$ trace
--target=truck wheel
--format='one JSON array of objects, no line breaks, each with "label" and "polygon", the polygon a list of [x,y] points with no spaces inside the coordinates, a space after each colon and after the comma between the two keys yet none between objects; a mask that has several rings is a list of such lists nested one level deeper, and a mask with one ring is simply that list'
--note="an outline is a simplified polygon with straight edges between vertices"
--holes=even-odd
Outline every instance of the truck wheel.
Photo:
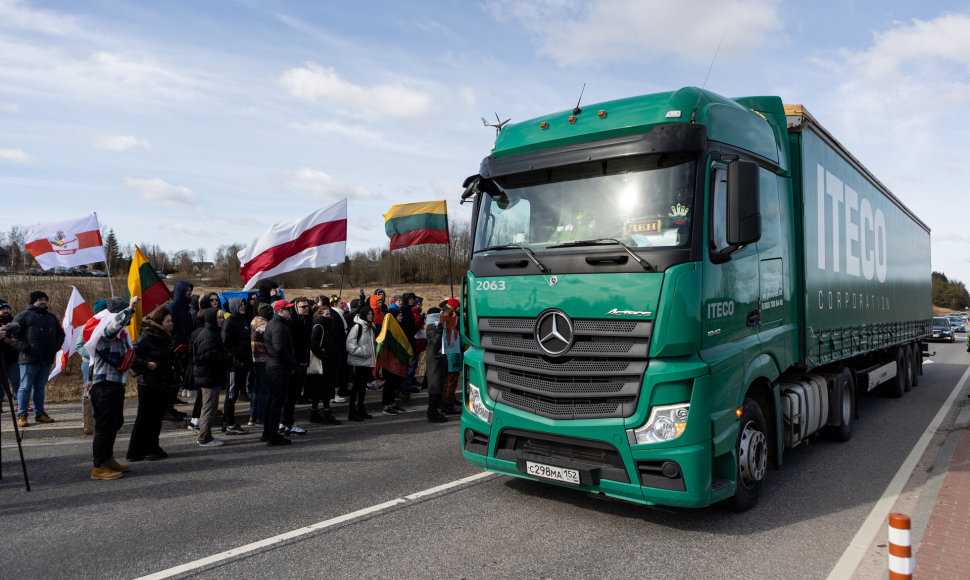
[{"label": "truck wheel", "polygon": [[822,433],[825,438],[836,441],[845,442],[851,438],[854,425],[854,399],[853,395],[854,385],[851,373],[848,369],[844,369],[835,379],[833,387],[832,397],[830,401],[830,408],[835,409],[839,415],[840,425],[832,425],[824,427]]},{"label": "truck wheel", "polygon": [[921,368],[922,357],[920,347],[918,342],[915,342],[910,345],[910,349],[912,354],[911,361],[911,386],[914,387],[918,385]]},{"label": "truck wheel", "polygon": [[903,362],[905,366],[905,371],[903,376],[904,382],[904,391],[909,392],[912,387],[912,359],[910,347],[907,345],[903,347],[904,354],[903,355]]},{"label": "truck wheel", "polygon": [[740,429],[736,446],[737,459],[736,488],[734,496],[727,501],[727,508],[737,512],[742,512],[752,508],[757,504],[766,473],[768,460],[768,445],[765,422],[760,407],[753,399],[745,397],[740,420]]},{"label": "truck wheel", "polygon": [[901,398],[906,390],[907,381],[906,376],[906,362],[905,353],[903,348],[897,348],[896,353],[896,377],[885,383],[886,389],[886,393],[893,398]]}]

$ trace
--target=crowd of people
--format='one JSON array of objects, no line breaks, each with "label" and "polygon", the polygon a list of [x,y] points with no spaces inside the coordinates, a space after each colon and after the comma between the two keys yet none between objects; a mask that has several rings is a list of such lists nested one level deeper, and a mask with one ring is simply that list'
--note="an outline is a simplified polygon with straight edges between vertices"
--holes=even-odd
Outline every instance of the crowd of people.
[{"label": "crowd of people", "polygon": [[[224,442],[212,434],[219,429],[228,436],[248,433],[247,427],[261,430],[261,441],[272,447],[292,444],[292,436],[307,433],[294,421],[297,403],[310,403],[309,422],[340,426],[333,405],[346,403],[348,421],[358,422],[373,418],[363,403],[368,389],[380,389],[382,414],[399,416],[412,393],[428,389],[427,421],[439,424],[460,411],[456,394],[462,362],[458,324],[460,303],[454,297],[424,311],[423,298],[411,292],[388,298],[381,288],[368,297],[363,292],[348,305],[335,296],[284,300],[278,283],[264,279],[248,298],[231,298],[224,304],[218,293],[194,294],[191,282],[176,281],[172,300],[143,315],[140,334],[133,342],[127,330],[140,298],[98,300],[74,348],[81,357],[83,421],[85,434],[94,434],[92,480],[110,480],[122,477],[131,467],[114,459],[115,438],[123,423],[125,388],[131,372],[137,377],[138,407],[125,459],[129,462],[162,460],[168,456],[158,442],[163,421],[185,421],[201,447],[218,447]],[[45,385],[65,336],[57,317],[49,311],[49,297],[42,291],[33,291],[26,309],[14,316],[12,306],[0,298],[0,358],[15,400],[18,426],[27,427],[31,409],[36,423],[54,422],[44,409]],[[240,398],[249,399],[248,420],[245,428],[235,405]],[[176,408],[190,392],[196,395],[190,416]],[[421,354],[425,353],[425,372],[420,384],[416,374]]]}]

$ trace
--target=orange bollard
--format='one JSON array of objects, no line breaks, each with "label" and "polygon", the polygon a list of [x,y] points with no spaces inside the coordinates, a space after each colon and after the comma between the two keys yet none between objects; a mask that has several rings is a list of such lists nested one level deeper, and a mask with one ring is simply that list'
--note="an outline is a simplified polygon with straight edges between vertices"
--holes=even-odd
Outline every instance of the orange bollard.
[{"label": "orange bollard", "polygon": [[898,513],[891,513],[889,517],[889,545],[888,566],[889,580],[911,580],[915,567],[915,559],[912,553],[911,530],[911,524],[909,516]]}]

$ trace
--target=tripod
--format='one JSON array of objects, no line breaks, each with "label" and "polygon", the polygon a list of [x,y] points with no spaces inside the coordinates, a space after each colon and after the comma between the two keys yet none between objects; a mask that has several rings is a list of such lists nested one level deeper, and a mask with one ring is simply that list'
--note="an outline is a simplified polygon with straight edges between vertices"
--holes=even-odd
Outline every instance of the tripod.
[{"label": "tripod", "polygon": [[[14,410],[14,397],[10,389],[8,370],[6,362],[1,356],[0,359],[0,383],[2,383],[2,388],[8,400],[10,407],[10,412],[14,427],[15,437],[18,447],[20,459],[25,481],[26,491],[30,491],[29,481],[26,467],[16,414]],[[2,468],[0,468],[0,479],[2,479]]]}]

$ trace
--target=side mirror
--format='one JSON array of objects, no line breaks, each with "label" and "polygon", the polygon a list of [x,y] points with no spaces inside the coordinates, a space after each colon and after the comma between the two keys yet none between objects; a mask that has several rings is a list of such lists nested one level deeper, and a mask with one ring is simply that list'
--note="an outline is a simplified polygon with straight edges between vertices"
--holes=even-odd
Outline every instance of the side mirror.
[{"label": "side mirror", "polygon": [[727,217],[726,224],[726,240],[728,244],[737,247],[757,242],[761,238],[762,228],[762,219],[760,211],[760,184],[759,169],[756,162],[736,160],[728,164],[726,204]]}]

